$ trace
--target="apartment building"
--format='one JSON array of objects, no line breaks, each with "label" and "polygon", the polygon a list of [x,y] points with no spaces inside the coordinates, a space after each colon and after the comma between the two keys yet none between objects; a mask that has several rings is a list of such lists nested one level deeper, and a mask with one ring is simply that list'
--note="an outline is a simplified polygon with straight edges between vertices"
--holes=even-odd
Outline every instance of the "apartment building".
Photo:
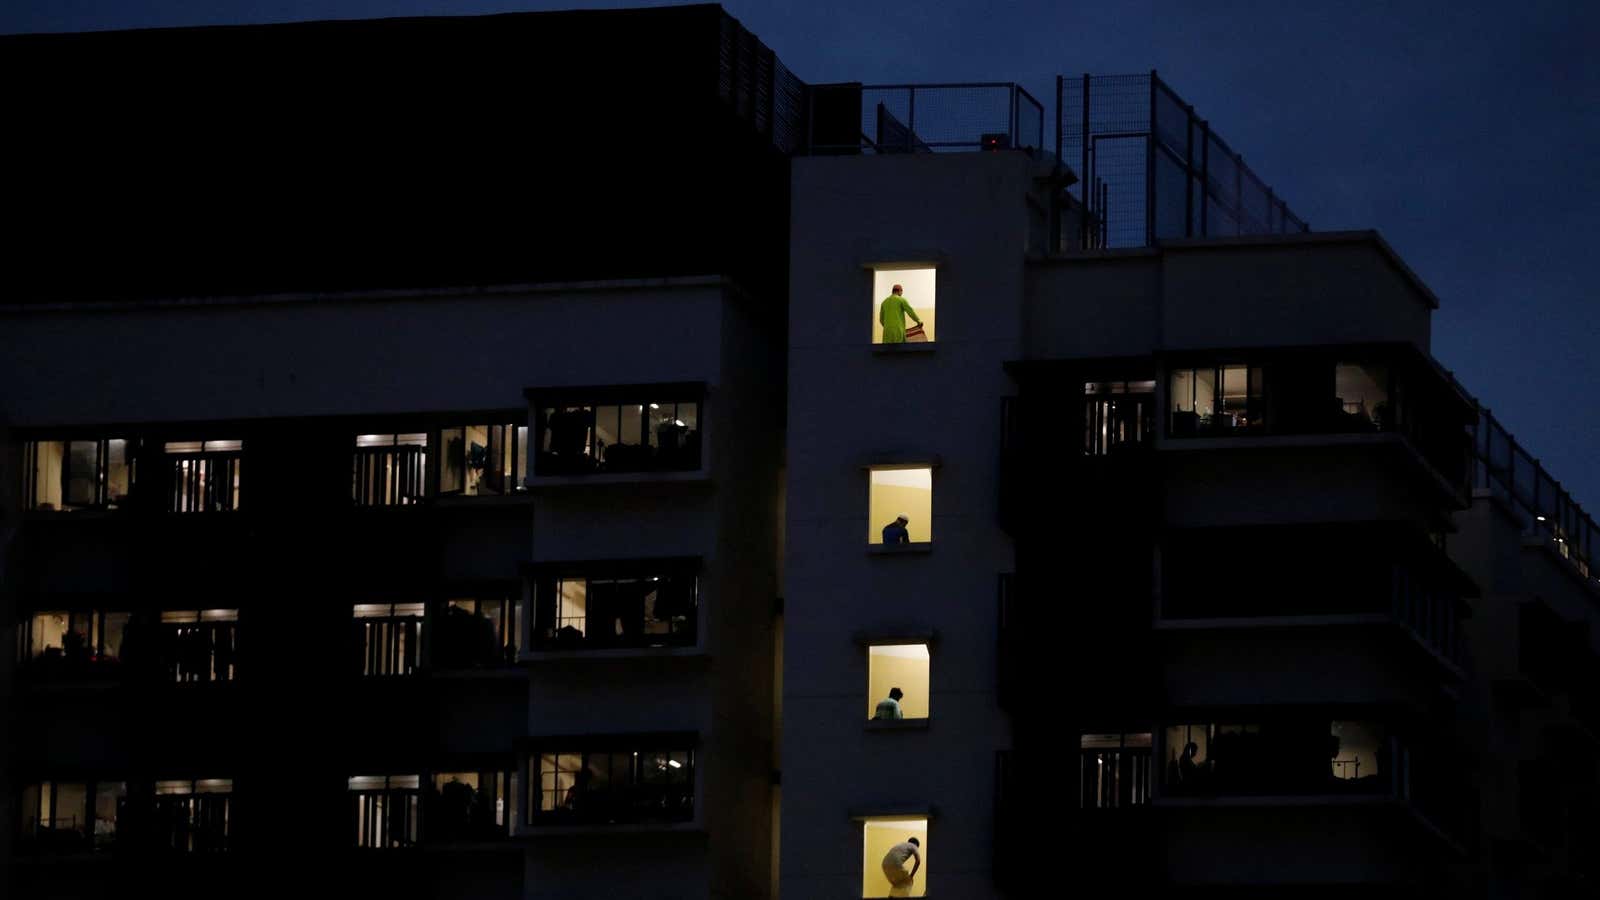
[{"label": "apartment building", "polygon": [[21,188],[0,334],[0,592],[16,664],[0,668],[7,753],[0,780],[0,855],[13,896],[360,890],[415,897],[996,897],[1168,887],[1199,894],[1439,891],[1516,899],[1584,890],[1600,742],[1594,690],[1600,528],[1429,353],[1436,298],[1376,232],[1312,232],[1157,75],[1059,80],[1048,103],[1016,85],[805,85],[719,6],[0,38],[0,64],[58,85],[17,97],[18,121],[38,124],[7,160],[40,176]]},{"label": "apartment building", "polygon": [[[7,65],[68,73],[50,101],[84,108],[18,152],[43,174],[25,197],[41,228],[24,239],[1,330],[7,637],[5,839],[12,896],[247,894],[352,889],[404,896],[599,898],[634,883],[639,897],[749,897],[769,894],[783,401],[781,373],[788,149],[770,104],[796,84],[758,41],[715,6],[675,10],[345,23],[6,38]],[[130,97],[154,106],[131,151],[154,170],[139,177],[106,145],[90,153],[99,113],[131,120]],[[220,148],[195,171],[179,150],[192,141]],[[605,65],[571,68],[602,45]],[[84,207],[104,217],[78,232]],[[92,154],[108,168],[77,171]]]}]

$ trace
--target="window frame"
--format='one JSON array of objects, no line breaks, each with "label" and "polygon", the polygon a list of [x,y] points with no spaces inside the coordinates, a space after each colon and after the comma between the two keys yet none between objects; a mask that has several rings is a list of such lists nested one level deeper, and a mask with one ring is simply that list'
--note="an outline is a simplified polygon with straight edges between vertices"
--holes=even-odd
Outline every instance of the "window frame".
[{"label": "window frame", "polygon": [[[42,433],[25,436],[22,440],[20,470],[22,477],[21,510],[32,513],[49,513],[114,510],[122,508],[132,497],[138,483],[138,458],[141,448],[140,440],[121,430],[113,429],[84,434],[60,433]],[[55,486],[59,492],[60,502],[56,508],[49,510],[39,509],[38,486],[39,476],[38,446],[58,442],[62,447],[59,483]],[[96,459],[91,477],[94,485],[94,496],[90,503],[73,503],[69,501],[69,486],[72,480],[71,445],[76,443],[94,443]],[[123,442],[124,462],[127,472],[127,492],[121,505],[110,496],[111,444],[114,440]]]},{"label": "window frame", "polygon": [[[616,560],[563,561],[531,564],[524,568],[529,607],[523,618],[527,632],[526,650],[532,655],[610,653],[653,654],[703,650],[706,594],[704,558],[695,557],[659,557]],[[652,642],[647,639],[636,642],[593,642],[587,620],[589,608],[585,607],[586,620],[580,643],[563,644],[556,635],[560,620],[560,583],[566,580],[583,580],[587,585],[596,581],[642,580],[648,578],[681,578],[689,581],[690,603],[686,624],[689,635],[674,640],[670,631],[666,639]],[[641,638],[649,638],[641,631]]]},{"label": "window frame", "polygon": [[[706,383],[696,381],[552,388],[529,388],[524,392],[532,407],[533,428],[530,434],[529,481],[604,476],[655,476],[703,473],[709,470],[708,390]],[[692,465],[651,463],[635,467],[611,463],[605,458],[612,446],[659,446],[650,442],[641,420],[641,445],[626,444],[619,440],[601,451],[600,459],[594,456],[598,443],[596,417],[600,408],[617,407],[637,406],[642,410],[668,402],[679,405],[692,403],[696,409],[694,426],[683,433],[685,444],[681,449],[687,462],[691,435],[697,454]],[[581,410],[585,420],[584,452],[574,457],[570,465],[555,459],[557,451],[544,448],[555,439],[550,434],[550,419],[557,410]],[[623,435],[619,420],[618,437]],[[676,414],[673,421],[683,421]]]},{"label": "window frame", "polygon": [[[547,736],[528,738],[518,742],[519,772],[523,780],[520,799],[522,804],[519,826],[536,832],[551,828],[571,827],[605,830],[645,827],[668,828],[697,827],[701,822],[703,780],[698,773],[700,746],[699,734],[690,732],[661,732],[559,737]],[[686,761],[676,768],[685,768],[686,789],[681,792],[681,798],[689,807],[686,815],[631,817],[606,821],[604,815],[567,815],[580,810],[543,809],[542,797],[552,790],[570,795],[577,785],[562,786],[557,768],[555,788],[546,789],[542,761],[544,757],[578,756],[583,769],[589,769],[592,756],[613,757],[620,754],[632,754],[633,758],[646,753],[654,755],[685,755]],[[641,784],[634,769],[625,789]]]}]

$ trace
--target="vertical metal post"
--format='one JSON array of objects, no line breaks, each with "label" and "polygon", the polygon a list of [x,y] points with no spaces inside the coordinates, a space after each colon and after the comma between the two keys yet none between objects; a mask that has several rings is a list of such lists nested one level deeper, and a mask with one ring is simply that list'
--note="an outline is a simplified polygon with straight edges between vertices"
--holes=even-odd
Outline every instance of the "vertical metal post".
[{"label": "vertical metal post", "polygon": [[1153,246],[1155,242],[1155,213],[1156,209],[1155,186],[1155,152],[1156,92],[1158,88],[1158,78],[1156,70],[1152,69],[1150,73],[1150,84],[1146,142],[1145,207],[1145,246]]},{"label": "vertical metal post", "polygon": [[1089,239],[1091,223],[1088,213],[1092,206],[1090,160],[1090,118],[1091,76],[1087,73],[1083,74],[1081,88],[1081,129],[1080,136],[1082,168],[1080,172],[1080,198],[1083,208],[1081,219],[1080,236],[1081,247],[1087,249],[1090,243]]},{"label": "vertical metal post", "polygon": [[912,152],[915,148],[915,86],[908,88],[908,117],[906,143],[907,143],[907,152]]},{"label": "vertical metal post", "polygon": [[1195,187],[1194,170],[1194,139],[1195,121],[1191,107],[1185,106],[1186,133],[1185,158],[1185,237],[1193,237],[1193,212]]},{"label": "vertical metal post", "polygon": [[1201,205],[1200,214],[1200,237],[1209,236],[1208,211],[1209,206],[1208,197],[1210,189],[1209,184],[1209,122],[1202,120],[1199,124],[1202,131],[1200,198]]},{"label": "vertical metal post", "polygon": [[[1054,136],[1055,166],[1058,175],[1063,164],[1062,155],[1062,109],[1064,77],[1058,74],[1056,78],[1055,107],[1055,132]],[[1081,177],[1086,177],[1086,173],[1079,173]]]},{"label": "vertical metal post", "polygon": [[1015,148],[1019,146],[1018,133],[1018,108],[1019,96],[1017,85],[1013,83],[1010,88],[1010,96],[1011,102],[1009,107],[1008,138],[1012,147]]},{"label": "vertical metal post", "polygon": [[1234,158],[1235,189],[1234,200],[1235,236],[1243,233],[1242,182],[1242,174],[1245,164],[1241,154],[1235,153]]}]

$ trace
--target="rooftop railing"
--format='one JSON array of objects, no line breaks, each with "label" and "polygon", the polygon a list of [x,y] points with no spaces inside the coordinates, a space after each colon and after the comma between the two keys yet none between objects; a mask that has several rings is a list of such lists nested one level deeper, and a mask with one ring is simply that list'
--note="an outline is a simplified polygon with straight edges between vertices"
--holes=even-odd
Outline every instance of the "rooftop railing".
[{"label": "rooftop railing", "polygon": [[1152,246],[1161,240],[1306,232],[1310,230],[1201,117],[1152,71],[1148,74],[1057,78],[1055,155],[1065,165],[1077,167],[1077,197],[1087,214],[1081,218],[1079,234],[1063,234],[1063,243],[1085,249]]},{"label": "rooftop railing", "polygon": [[1600,526],[1543,467],[1540,462],[1518,444],[1489,410],[1480,407],[1478,419],[1472,430],[1473,464],[1473,488],[1490,491],[1523,520],[1524,535],[1540,537],[1552,543],[1555,549],[1591,587],[1600,588]]},{"label": "rooftop railing", "polygon": [[833,85],[814,87],[807,148],[812,154],[954,152],[1017,149],[1037,154],[1044,150],[1045,118],[1043,105],[1017,83],[1004,82],[909,85]]}]

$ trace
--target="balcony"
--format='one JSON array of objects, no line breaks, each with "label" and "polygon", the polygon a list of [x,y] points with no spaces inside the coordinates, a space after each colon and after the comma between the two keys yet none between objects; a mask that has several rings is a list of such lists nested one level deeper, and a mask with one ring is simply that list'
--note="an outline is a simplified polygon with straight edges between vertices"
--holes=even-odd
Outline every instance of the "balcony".
[{"label": "balcony", "polygon": [[130,783],[125,781],[43,782],[23,785],[19,813],[19,849],[22,856],[121,852],[201,854],[225,853],[231,846],[232,779],[185,779]]},{"label": "balcony", "polygon": [[[1460,677],[1462,642],[1460,620],[1470,613],[1466,598],[1477,594],[1476,586],[1432,542],[1409,527],[1385,523],[1372,524],[1181,529],[1170,531],[1163,541],[1158,629],[1174,631],[1360,627],[1382,626],[1393,629],[1438,662],[1454,677]],[[1228,560],[1249,560],[1231,567]]]},{"label": "balcony", "polygon": [[169,442],[164,443],[164,456],[167,481],[167,497],[165,508],[172,513],[223,512],[238,510],[241,497],[241,473],[244,454],[243,442],[238,440],[207,440],[203,441]]},{"label": "balcony", "polygon": [[1303,349],[1252,352],[1227,361],[1192,361],[1180,354],[1169,361],[1167,436],[1176,450],[1181,439],[1396,434],[1406,440],[1455,494],[1465,493],[1469,477],[1470,440],[1467,433],[1477,414],[1471,401],[1425,356],[1408,345],[1378,345],[1335,350]]},{"label": "balcony", "polygon": [[559,654],[604,651],[644,651],[693,648],[698,645],[699,560],[686,558],[603,563],[548,564],[532,568],[534,615],[532,623],[532,648],[536,653]]},{"label": "balcony", "polygon": [[695,755],[692,736],[681,735],[656,738],[538,739],[527,758],[527,826],[540,828],[559,827],[673,826],[691,823],[695,818]]},{"label": "balcony", "polygon": [[704,465],[702,444],[704,388],[702,383],[528,391],[536,410],[534,474],[535,478],[700,472]]}]

